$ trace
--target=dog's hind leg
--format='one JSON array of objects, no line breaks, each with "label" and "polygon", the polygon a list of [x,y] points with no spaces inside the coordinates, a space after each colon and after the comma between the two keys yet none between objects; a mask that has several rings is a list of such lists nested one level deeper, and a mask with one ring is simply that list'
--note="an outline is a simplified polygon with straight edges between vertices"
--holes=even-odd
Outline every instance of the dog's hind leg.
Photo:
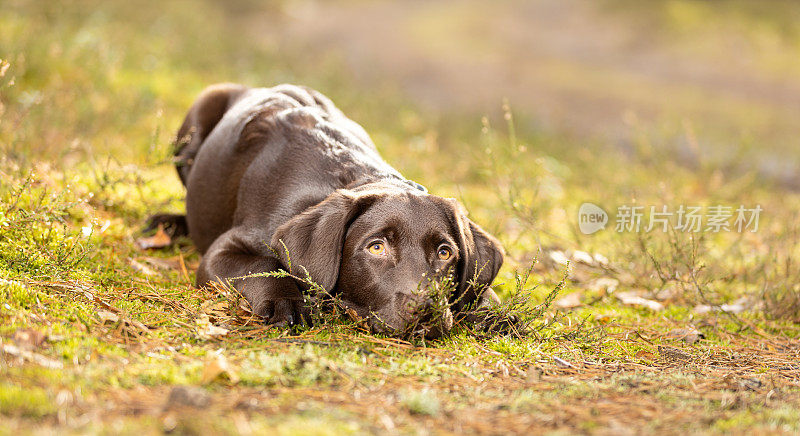
[{"label": "dog's hind leg", "polygon": [[205,140],[227,111],[244,93],[248,88],[239,84],[223,83],[207,87],[200,95],[189,110],[176,136],[174,144],[175,154],[175,163],[177,171],[182,183],[186,186],[194,160]]},{"label": "dog's hind leg", "polygon": [[[225,113],[248,88],[241,85],[225,83],[210,86],[203,91],[189,110],[176,136],[174,143],[174,160],[178,174],[185,187],[195,158],[205,139],[223,117]],[[179,214],[156,214],[149,217],[144,233],[152,232],[161,226],[172,239],[183,236],[188,236],[189,232],[186,216]]]}]

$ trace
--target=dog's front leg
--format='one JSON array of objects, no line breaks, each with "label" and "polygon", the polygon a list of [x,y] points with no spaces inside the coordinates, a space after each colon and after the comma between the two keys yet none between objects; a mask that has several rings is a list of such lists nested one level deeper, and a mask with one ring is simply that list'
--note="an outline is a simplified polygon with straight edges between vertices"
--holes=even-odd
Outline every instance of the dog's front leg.
[{"label": "dog's front leg", "polygon": [[241,238],[236,229],[232,229],[221,236],[215,241],[204,256],[197,272],[197,285],[202,286],[213,281],[228,282],[248,300],[254,313],[267,319],[270,324],[290,325],[308,320],[307,308],[304,307],[302,294],[293,278],[285,277],[245,277],[259,273],[277,271],[283,268],[278,260],[271,256],[256,254],[256,250]]}]

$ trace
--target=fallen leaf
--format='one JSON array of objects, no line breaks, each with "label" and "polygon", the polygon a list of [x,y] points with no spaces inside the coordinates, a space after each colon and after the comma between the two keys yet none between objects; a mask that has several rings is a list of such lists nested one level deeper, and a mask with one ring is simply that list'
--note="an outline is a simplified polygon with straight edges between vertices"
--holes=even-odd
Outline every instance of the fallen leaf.
[{"label": "fallen leaf", "polygon": [[748,309],[752,306],[752,302],[746,297],[742,297],[730,304],[724,304],[720,306],[720,311],[728,313],[740,313]]},{"label": "fallen leaf", "polygon": [[227,380],[234,384],[238,382],[239,378],[232,369],[227,360],[223,354],[217,354],[215,357],[208,361],[204,367],[202,377],[202,383],[207,384],[217,380]]},{"label": "fallen leaf", "polygon": [[640,360],[647,361],[648,363],[652,362],[656,360],[656,356],[651,352],[644,350],[639,350],[635,355],[634,357]]},{"label": "fallen leaf", "polygon": [[211,317],[212,316],[217,317],[226,315],[229,307],[227,301],[219,301],[209,300],[201,304],[201,311]]},{"label": "fallen leaf", "polygon": [[616,298],[620,300],[623,304],[635,306],[644,307],[654,311],[660,311],[664,309],[663,305],[657,301],[646,299],[638,295],[634,292],[619,292],[614,294]]},{"label": "fallen leaf", "polygon": [[594,257],[595,262],[601,266],[607,266],[609,263],[609,259],[603,255],[595,252]]},{"label": "fallen leaf", "polygon": [[555,306],[560,308],[567,309],[578,307],[582,305],[581,298],[581,292],[574,292],[559,299],[554,302]]},{"label": "fallen leaf", "polygon": [[229,330],[222,327],[216,326],[211,323],[208,315],[203,314],[196,320],[197,326],[197,333],[200,338],[208,340],[219,336],[223,336],[227,334]]},{"label": "fallen leaf", "polygon": [[549,256],[554,262],[558,264],[565,265],[570,261],[562,251],[555,250],[550,252],[549,251]]},{"label": "fallen leaf", "polygon": [[149,249],[157,249],[167,247],[172,243],[171,239],[169,235],[165,232],[162,224],[159,224],[157,230],[155,234],[149,237],[145,237],[137,239],[136,243],[139,248],[144,250]]},{"label": "fallen leaf", "polygon": [[101,309],[97,311],[97,315],[101,322],[105,324],[106,323],[115,323],[119,321],[119,315],[107,310]]},{"label": "fallen leaf", "polygon": [[693,327],[683,328],[674,329],[667,333],[666,338],[673,340],[682,340],[688,344],[692,344],[698,341],[699,339],[704,338],[704,335]]},{"label": "fallen leaf", "polygon": [[599,323],[604,325],[609,323],[613,319],[611,315],[607,314],[599,314],[594,317],[595,321]]},{"label": "fallen leaf", "polygon": [[589,253],[582,251],[577,251],[577,250],[573,252],[571,257],[574,261],[583,263],[589,265],[595,265],[595,260]]}]

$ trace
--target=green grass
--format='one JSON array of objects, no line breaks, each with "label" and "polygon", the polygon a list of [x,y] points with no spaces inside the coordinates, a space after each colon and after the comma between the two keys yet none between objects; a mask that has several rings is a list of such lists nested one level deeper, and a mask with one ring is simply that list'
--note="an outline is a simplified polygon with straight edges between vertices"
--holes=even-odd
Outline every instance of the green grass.
[{"label": "green grass", "polygon": [[39,388],[30,389],[4,383],[0,388],[0,413],[12,416],[18,416],[35,419],[45,417],[54,413],[57,409],[53,401],[43,389]]},{"label": "green grass", "polygon": [[[446,432],[605,433],[623,428],[638,433],[800,432],[797,341],[800,334],[798,194],[748,167],[745,155],[719,160],[701,156],[692,166],[675,157],[675,141],[702,141],[723,131],[734,148],[762,142],[773,152],[782,150],[780,142],[754,128],[749,138],[728,128],[743,116],[740,107],[687,91],[653,93],[647,97],[677,112],[696,99],[724,115],[704,118],[696,133],[666,116],[656,124],[632,123],[622,149],[601,138],[586,141],[571,133],[542,130],[530,114],[498,101],[503,117],[472,115],[468,107],[437,112],[415,104],[400,86],[363,83],[335,53],[297,52],[256,37],[260,30],[248,17],[261,12],[278,18],[292,13],[287,4],[176,2],[130,5],[82,0],[59,6],[14,0],[0,10],[0,324],[0,416],[5,432],[149,433],[223,433],[334,434]],[[473,219],[501,239],[509,255],[494,287],[513,309],[530,315],[534,332],[524,337],[472,334],[464,329],[434,342],[404,341],[363,331],[355,323],[332,319],[311,329],[280,330],[252,321],[225,296],[190,286],[199,257],[190,243],[151,253],[136,249],[134,242],[149,213],[182,209],[183,190],[168,161],[172,135],[195,96],[204,86],[223,80],[263,86],[287,81],[310,85],[331,96],[344,111],[366,127],[389,162],[434,193],[460,199]],[[644,205],[761,205],[764,209],[758,233],[615,233],[611,227],[592,236],[579,233],[576,216],[579,204],[588,200],[609,210],[634,202]],[[618,16],[648,17],[660,26],[665,51],[680,46],[705,22],[714,24],[703,32],[734,28],[756,47],[776,31],[785,47],[796,47],[795,5],[781,2],[784,13],[751,15],[745,2],[727,1],[719,14],[696,2],[659,2],[659,9],[671,12],[655,20],[651,11],[627,9]],[[763,75],[789,74],[798,65],[790,51],[764,51]],[[578,250],[607,257],[609,267],[590,266],[573,259],[566,282],[564,266],[552,260],[552,253]],[[199,388],[210,404],[199,408],[169,404],[170,391],[186,385]],[[665,296],[663,312],[623,304],[616,295],[632,291]],[[577,90],[604,78],[572,65],[559,80]],[[697,312],[695,306],[730,304],[745,296],[753,302],[744,313]],[[567,309],[541,303],[579,292],[583,306]],[[693,326],[704,336],[692,344],[668,333]],[[210,338],[201,334],[203,316],[230,333]],[[438,41],[436,50],[467,51],[456,37]],[[754,125],[781,109],[752,107]],[[592,286],[595,278],[617,279],[614,293]],[[700,54],[712,56],[723,43],[710,37]],[[626,94],[613,76],[604,92]],[[424,31],[443,17],[427,15],[419,24]],[[28,330],[46,336],[40,343],[24,339]],[[537,257],[528,283],[517,282]],[[481,14],[473,10],[462,14],[468,21]],[[494,50],[489,41],[475,50]]]}]

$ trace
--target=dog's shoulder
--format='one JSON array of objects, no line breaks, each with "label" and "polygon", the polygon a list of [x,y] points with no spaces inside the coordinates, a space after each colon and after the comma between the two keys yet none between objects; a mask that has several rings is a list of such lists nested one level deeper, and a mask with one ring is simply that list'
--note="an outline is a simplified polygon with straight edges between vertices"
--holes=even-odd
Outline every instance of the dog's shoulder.
[{"label": "dog's shoulder", "polygon": [[231,109],[231,117],[241,125],[240,134],[240,147],[246,148],[255,143],[262,142],[277,134],[295,143],[308,142],[336,144],[338,147],[363,151],[377,155],[377,150],[368,134],[361,126],[348,118],[324,95],[310,88],[296,85],[284,84],[269,88],[254,88]]}]

